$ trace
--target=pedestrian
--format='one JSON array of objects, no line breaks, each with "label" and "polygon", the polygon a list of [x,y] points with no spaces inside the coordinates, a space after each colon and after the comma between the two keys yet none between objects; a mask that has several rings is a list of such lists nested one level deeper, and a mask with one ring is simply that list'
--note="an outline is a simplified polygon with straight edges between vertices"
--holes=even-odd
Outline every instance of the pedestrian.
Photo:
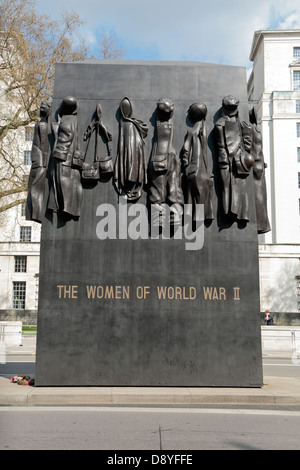
[{"label": "pedestrian", "polygon": [[273,325],[274,324],[273,317],[273,316],[268,309],[266,310],[265,311],[265,319],[267,326]]}]

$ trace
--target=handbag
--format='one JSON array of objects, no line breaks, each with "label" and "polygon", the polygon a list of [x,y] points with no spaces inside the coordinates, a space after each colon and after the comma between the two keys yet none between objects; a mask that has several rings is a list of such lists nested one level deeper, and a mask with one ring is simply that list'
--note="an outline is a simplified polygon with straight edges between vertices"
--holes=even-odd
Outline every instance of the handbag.
[{"label": "handbag", "polygon": [[100,178],[99,163],[96,159],[95,152],[94,155],[94,161],[92,162],[85,162],[88,150],[90,140],[90,136],[89,136],[84,156],[84,159],[81,170],[81,176],[83,180],[99,180]]},{"label": "handbag", "polygon": [[112,175],[114,171],[114,167],[113,162],[111,155],[111,149],[109,143],[111,139],[111,137],[109,133],[108,133],[106,129],[98,124],[98,131],[96,134],[96,148],[97,146],[97,133],[102,134],[103,139],[106,143],[107,151],[107,155],[105,156],[102,155],[102,151],[97,157],[97,161],[99,162],[100,173],[100,178],[102,176],[101,175],[106,176],[110,176]]},{"label": "handbag", "polygon": [[[113,162],[111,156],[111,150],[109,146],[109,141],[111,141],[111,135],[103,124],[101,120],[101,106],[97,104],[96,113],[97,118],[92,124],[88,126],[86,131],[84,135],[84,140],[88,140],[86,151],[87,151],[92,133],[95,131],[95,140],[94,159],[94,163],[83,163],[82,171],[82,175],[83,179],[96,179],[100,180],[101,175],[112,175],[114,170],[113,166]],[[108,151],[107,150],[108,155],[104,157],[98,151],[98,134],[102,135],[103,139],[106,143]]]},{"label": "handbag", "polygon": [[99,162],[96,161],[96,162],[89,163],[83,162],[81,173],[81,175],[82,179],[87,180],[99,180],[100,176],[99,166]]},{"label": "handbag", "polygon": [[84,155],[83,160],[81,171],[81,178],[84,180],[99,180],[100,176],[99,169],[99,164],[96,160],[95,155],[94,153],[94,158],[93,162],[86,162],[86,158],[89,146],[90,140],[90,136],[89,134],[86,138],[86,133],[84,139],[85,140],[87,140],[87,143]]},{"label": "handbag", "polygon": [[100,174],[106,174],[104,175],[111,174],[114,172],[113,162],[111,157],[110,157],[107,159],[106,160],[100,157],[99,162]]}]

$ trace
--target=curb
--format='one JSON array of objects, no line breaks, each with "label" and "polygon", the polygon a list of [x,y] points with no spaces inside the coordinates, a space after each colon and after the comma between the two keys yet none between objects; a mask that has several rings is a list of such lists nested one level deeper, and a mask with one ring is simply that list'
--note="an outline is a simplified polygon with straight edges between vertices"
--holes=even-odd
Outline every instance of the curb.
[{"label": "curb", "polygon": [[262,388],[247,389],[239,388],[174,388],[168,387],[164,388],[148,387],[35,387],[18,385],[0,377],[0,406],[122,406],[190,406],[213,405],[249,405],[264,406],[277,405],[300,406],[300,379],[266,377]]}]

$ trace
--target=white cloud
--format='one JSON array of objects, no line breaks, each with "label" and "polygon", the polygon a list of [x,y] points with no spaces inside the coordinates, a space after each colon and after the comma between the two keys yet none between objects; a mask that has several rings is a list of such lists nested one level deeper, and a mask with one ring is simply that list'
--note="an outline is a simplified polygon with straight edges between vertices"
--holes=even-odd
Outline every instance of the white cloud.
[{"label": "white cloud", "polygon": [[261,29],[280,28],[300,28],[300,9],[299,0],[254,0],[247,2],[240,0],[190,0],[186,2],[182,0],[152,0],[148,2],[140,0],[64,0],[52,0],[48,2],[37,0],[37,6],[40,11],[50,15],[55,15],[64,10],[76,11],[86,23],[82,28],[83,33],[94,40],[97,35],[105,30],[113,29],[121,44],[127,51],[127,58],[141,59],[146,58],[142,55],[147,52],[147,59],[152,50],[156,52],[152,59],[169,60],[193,60],[232,65],[249,65],[249,54],[254,31]]},{"label": "white cloud", "polygon": [[294,12],[288,16],[282,21],[279,24],[279,28],[277,29],[292,29],[297,28],[297,25],[299,25],[299,14],[298,14],[295,12]]}]

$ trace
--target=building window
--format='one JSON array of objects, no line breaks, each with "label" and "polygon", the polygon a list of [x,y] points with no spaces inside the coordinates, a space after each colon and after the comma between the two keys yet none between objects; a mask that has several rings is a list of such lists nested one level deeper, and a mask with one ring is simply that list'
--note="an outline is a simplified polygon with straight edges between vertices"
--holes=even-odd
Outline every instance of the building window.
[{"label": "building window", "polygon": [[31,227],[27,227],[21,226],[20,229],[20,241],[23,242],[31,242]]},{"label": "building window", "polygon": [[300,276],[296,276],[297,289],[297,293],[298,307],[298,312],[300,312]]},{"label": "building window", "polygon": [[22,273],[27,271],[27,256],[16,256],[14,257],[15,261],[15,272],[22,272]]},{"label": "building window", "polygon": [[31,151],[24,151],[24,164],[27,165],[31,165]]},{"label": "building window", "polygon": [[294,47],[293,50],[293,59],[298,61],[299,59],[300,61],[300,47]]},{"label": "building window", "polygon": [[296,100],[296,113],[300,113],[300,100]]},{"label": "building window", "polygon": [[25,309],[26,286],[26,282],[13,282],[13,309]]},{"label": "building window", "polygon": [[27,204],[23,203],[21,205],[21,217],[26,217],[26,205]]},{"label": "building window", "polygon": [[294,71],[293,74],[293,90],[300,90],[300,71]]},{"label": "building window", "polygon": [[32,127],[26,127],[25,130],[25,141],[31,141],[33,140],[34,128]]},{"label": "building window", "polygon": [[297,123],[297,138],[300,138],[300,123]]},{"label": "building window", "polygon": [[298,172],[298,187],[300,190],[300,172]]}]

